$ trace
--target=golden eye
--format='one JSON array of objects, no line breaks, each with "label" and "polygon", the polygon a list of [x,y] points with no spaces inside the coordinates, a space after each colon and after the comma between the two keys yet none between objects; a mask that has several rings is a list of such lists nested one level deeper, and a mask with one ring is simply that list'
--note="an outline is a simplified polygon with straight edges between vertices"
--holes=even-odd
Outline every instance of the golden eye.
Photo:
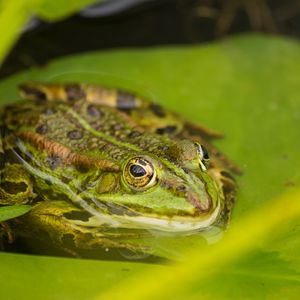
[{"label": "golden eye", "polygon": [[207,170],[207,169],[209,165],[210,160],[209,155],[207,150],[204,146],[199,144],[200,143],[195,143],[195,144],[197,151],[199,159],[199,164],[202,170]]},{"label": "golden eye", "polygon": [[140,157],[136,157],[129,160],[126,165],[123,172],[123,176],[126,182],[132,189],[139,190],[145,190],[151,187],[155,184],[156,184],[157,180],[156,172],[152,163],[145,159],[145,158]]}]

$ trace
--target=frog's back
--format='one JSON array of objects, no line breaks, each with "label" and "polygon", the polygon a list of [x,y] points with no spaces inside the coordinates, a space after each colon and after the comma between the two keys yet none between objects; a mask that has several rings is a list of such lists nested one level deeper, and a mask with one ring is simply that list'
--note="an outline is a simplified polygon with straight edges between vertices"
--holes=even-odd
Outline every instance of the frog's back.
[{"label": "frog's back", "polygon": [[2,110],[2,120],[7,132],[5,135],[9,135],[20,138],[26,142],[32,143],[41,148],[47,147],[48,151],[50,147],[60,149],[59,145],[63,146],[75,153],[79,153],[88,157],[96,159],[108,159],[117,164],[122,160],[142,152],[151,154],[165,159],[172,162],[176,162],[180,157],[180,148],[177,147],[178,141],[174,138],[159,134],[147,131],[147,129],[140,126],[126,113],[120,110],[105,106],[92,104],[82,100],[77,101],[70,104],[61,101],[43,102],[38,103],[29,100],[13,105],[9,105]]}]

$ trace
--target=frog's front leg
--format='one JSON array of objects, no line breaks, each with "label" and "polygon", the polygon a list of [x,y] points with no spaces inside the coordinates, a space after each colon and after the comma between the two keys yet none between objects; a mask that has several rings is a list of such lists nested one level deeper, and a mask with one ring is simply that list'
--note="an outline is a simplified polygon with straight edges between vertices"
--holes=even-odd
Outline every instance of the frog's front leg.
[{"label": "frog's front leg", "polygon": [[33,191],[33,187],[30,176],[23,167],[22,165],[14,163],[5,163],[3,167],[0,171],[0,205],[17,205],[29,203],[37,196]]},{"label": "frog's front leg", "polygon": [[0,249],[4,249],[5,248],[3,244],[3,239],[5,236],[9,244],[13,243],[14,239],[14,236],[13,231],[10,227],[8,223],[9,222],[0,222]]},{"label": "frog's front leg", "polygon": [[32,237],[50,245],[54,245],[56,248],[61,249],[74,256],[78,256],[81,250],[91,250],[109,248],[132,248],[130,244],[122,243],[119,234],[113,231],[109,231],[108,228],[93,225],[94,217],[84,210],[80,209],[69,203],[62,201],[52,201],[42,201],[35,205],[29,213],[17,219],[13,220],[13,228],[20,236],[32,238]]},{"label": "frog's front leg", "polygon": [[[0,154],[3,161],[1,164],[2,168],[0,171],[0,205],[18,205],[32,202],[36,195],[33,191],[32,183],[28,174],[21,165],[17,164],[5,163],[4,158],[4,153]],[[10,244],[14,241],[14,236],[13,231],[10,226],[8,222],[0,222],[0,243],[5,236]]]}]

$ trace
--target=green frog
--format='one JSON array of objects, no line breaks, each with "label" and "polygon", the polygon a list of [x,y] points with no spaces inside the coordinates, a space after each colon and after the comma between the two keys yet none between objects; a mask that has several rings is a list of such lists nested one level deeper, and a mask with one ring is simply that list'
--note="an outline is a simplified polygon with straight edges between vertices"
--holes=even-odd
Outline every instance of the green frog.
[{"label": "green frog", "polygon": [[236,183],[231,173],[239,173],[239,169],[216,148],[212,145],[211,140],[221,136],[217,133],[191,122],[153,102],[127,91],[90,84],[66,83],[25,83],[19,87],[20,94],[24,100],[1,108],[0,165],[0,206],[27,204],[33,206],[30,212],[2,224],[2,231],[13,243],[14,237],[35,238],[74,255],[85,249],[125,248],[134,251],[143,251],[139,241],[144,235],[155,232],[163,232],[175,234],[190,234],[208,230],[213,224],[227,227],[236,193]]}]

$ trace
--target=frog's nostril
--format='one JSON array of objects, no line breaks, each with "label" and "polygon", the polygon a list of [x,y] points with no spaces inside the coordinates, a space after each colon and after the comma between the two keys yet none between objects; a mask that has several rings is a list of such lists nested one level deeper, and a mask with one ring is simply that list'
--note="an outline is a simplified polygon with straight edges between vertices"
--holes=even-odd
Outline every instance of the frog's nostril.
[{"label": "frog's nostril", "polygon": [[190,203],[201,213],[208,212],[211,210],[212,204],[212,200],[208,197],[205,198],[207,199],[200,199],[196,194],[192,192],[188,192],[187,194],[187,198]]}]

